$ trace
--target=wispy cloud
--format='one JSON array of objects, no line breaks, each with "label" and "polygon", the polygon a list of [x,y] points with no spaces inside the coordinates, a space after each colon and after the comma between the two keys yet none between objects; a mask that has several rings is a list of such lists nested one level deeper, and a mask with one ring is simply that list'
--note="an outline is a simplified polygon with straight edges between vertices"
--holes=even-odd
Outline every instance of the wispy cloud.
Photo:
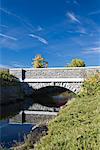
[{"label": "wispy cloud", "polygon": [[8,26],[3,24],[0,24],[0,27],[8,28]]},{"label": "wispy cloud", "polygon": [[95,47],[91,48],[86,48],[86,50],[82,53],[86,54],[89,54],[100,53],[100,47]]},{"label": "wispy cloud", "polygon": [[0,68],[2,69],[6,69],[11,67],[7,65],[6,65],[0,64]]},{"label": "wispy cloud", "polygon": [[82,34],[88,34],[85,28],[81,27],[77,30],[75,31]]},{"label": "wispy cloud", "polygon": [[92,48],[92,50],[97,51],[99,50],[100,52],[100,47],[94,47],[96,48]]},{"label": "wispy cloud", "polygon": [[10,36],[9,36],[5,34],[0,33],[0,36],[11,40],[17,41],[18,39],[14,37]]},{"label": "wispy cloud", "polygon": [[45,39],[39,36],[33,34],[29,34],[29,36],[34,38],[37,39],[44,44],[48,45],[48,41]]},{"label": "wispy cloud", "polygon": [[100,10],[96,10],[96,11],[91,12],[87,15],[93,15],[100,14]]},{"label": "wispy cloud", "polygon": [[80,6],[79,2],[76,0],[66,0],[66,3],[69,4],[74,4],[78,6]]},{"label": "wispy cloud", "polygon": [[38,26],[37,29],[37,31],[42,31],[44,29],[40,26]]},{"label": "wispy cloud", "polygon": [[76,28],[72,30],[69,30],[66,32],[71,33],[77,33],[84,34],[88,34],[88,33],[84,27],[79,27],[77,28]]},{"label": "wispy cloud", "polygon": [[73,0],[73,3],[77,5],[80,5],[78,1],[77,0]]},{"label": "wispy cloud", "polygon": [[18,68],[30,67],[28,65],[24,63],[24,64],[18,61],[11,61],[10,64],[11,62],[11,67]]},{"label": "wispy cloud", "polygon": [[29,67],[29,66],[24,64],[20,64],[20,63],[16,61],[12,61],[11,60],[10,65],[5,65],[0,63],[0,69],[3,69],[14,68],[12,67],[16,68],[20,68]]},{"label": "wispy cloud", "polygon": [[14,13],[7,10],[3,8],[0,8],[1,11],[9,15],[13,16],[22,21],[22,18]]},{"label": "wispy cloud", "polygon": [[76,17],[78,16],[75,16],[75,14],[71,12],[67,12],[66,14],[67,18],[68,16],[69,18],[72,22],[75,22],[81,24],[80,20]]},{"label": "wispy cloud", "polygon": [[35,30],[34,29],[33,25],[29,22],[25,20],[21,17],[12,12],[7,10],[3,8],[0,8],[0,10],[8,15],[10,15],[18,19],[24,26],[27,30],[31,31]]}]

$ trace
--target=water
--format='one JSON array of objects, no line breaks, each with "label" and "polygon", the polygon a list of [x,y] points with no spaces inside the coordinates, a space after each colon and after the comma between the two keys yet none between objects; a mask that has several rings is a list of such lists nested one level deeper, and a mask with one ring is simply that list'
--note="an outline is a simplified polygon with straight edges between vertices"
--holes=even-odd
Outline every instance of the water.
[{"label": "water", "polygon": [[[49,104],[50,108],[53,104],[53,108],[56,104],[56,106],[60,104],[65,104],[66,101],[67,103],[68,98],[68,94],[66,97],[66,94],[63,94],[63,96],[58,96],[58,97],[55,95],[51,97],[49,96],[51,95],[41,95],[41,94],[34,98],[27,98],[23,101],[19,101],[16,103],[11,104],[7,105],[2,105],[0,111],[0,141],[0,145],[4,145],[2,146],[9,148],[13,146],[15,144],[19,142],[23,142],[24,140],[24,136],[28,134],[31,130],[34,125],[34,121],[33,119],[33,124],[29,123],[19,124],[15,122],[16,123],[13,123],[9,122],[10,118],[11,118],[17,114],[19,114],[20,111],[25,110],[30,110],[28,109],[33,108],[33,103],[37,102],[37,100],[40,104],[48,106],[47,105]],[[52,104],[49,103],[51,103],[52,101]]]},{"label": "water", "polygon": [[22,110],[27,110],[33,103],[33,99],[29,98],[25,99],[24,101],[20,101],[17,103],[6,105],[2,105],[0,111],[0,120],[1,118],[0,125],[0,145],[2,145],[4,147],[9,148],[13,146],[15,144],[19,142],[23,142],[24,140],[24,136],[28,134],[31,130],[34,125],[30,123],[30,124],[25,123],[23,124],[18,124],[17,122],[13,123],[9,122],[10,118],[11,118],[17,114]]},{"label": "water", "polygon": [[31,130],[33,126],[32,124],[11,124],[9,121],[9,119],[7,120],[0,121],[0,142],[1,146],[8,148],[9,148],[15,145],[17,141],[17,144],[19,141],[19,143],[24,141],[25,134],[26,136]]}]

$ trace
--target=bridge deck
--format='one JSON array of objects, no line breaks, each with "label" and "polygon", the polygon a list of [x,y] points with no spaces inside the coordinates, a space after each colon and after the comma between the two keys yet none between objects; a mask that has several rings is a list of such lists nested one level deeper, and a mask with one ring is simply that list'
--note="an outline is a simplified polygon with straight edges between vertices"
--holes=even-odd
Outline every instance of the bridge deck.
[{"label": "bridge deck", "polygon": [[24,81],[21,79],[19,80],[22,82],[29,82],[27,83],[31,82],[29,83],[34,82],[83,82],[84,80],[84,78],[39,78],[35,79],[37,78],[33,79],[26,79],[28,78],[24,79]]}]

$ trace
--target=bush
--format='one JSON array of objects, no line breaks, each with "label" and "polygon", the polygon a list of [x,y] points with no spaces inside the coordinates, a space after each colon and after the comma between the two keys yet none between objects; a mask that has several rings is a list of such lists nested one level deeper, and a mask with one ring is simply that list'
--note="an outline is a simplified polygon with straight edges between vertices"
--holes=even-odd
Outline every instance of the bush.
[{"label": "bush", "polygon": [[34,68],[47,68],[48,66],[48,62],[45,61],[45,57],[44,59],[39,53],[38,56],[37,54],[33,60],[32,65],[33,63]]},{"label": "bush", "polygon": [[98,73],[92,76],[87,78],[84,82],[82,86],[82,91],[81,89],[80,95],[93,95],[99,92],[100,92],[100,73]]},{"label": "bush", "polygon": [[70,62],[72,63],[67,66],[69,67],[85,67],[85,62],[83,60],[79,59],[74,59]]},{"label": "bush", "polygon": [[10,83],[11,84],[18,83],[19,81],[16,77],[10,74],[8,73],[10,72],[4,71],[0,71],[0,81],[1,85],[5,85]]}]

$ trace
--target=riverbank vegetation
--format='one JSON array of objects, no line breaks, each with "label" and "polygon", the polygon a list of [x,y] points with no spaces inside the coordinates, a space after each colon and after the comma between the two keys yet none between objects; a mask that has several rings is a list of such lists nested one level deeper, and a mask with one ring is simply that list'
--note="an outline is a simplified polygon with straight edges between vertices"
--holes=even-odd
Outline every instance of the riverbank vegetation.
[{"label": "riverbank vegetation", "polygon": [[[13,104],[20,100],[24,100],[24,93],[21,87],[21,83],[20,82],[16,77],[12,75],[7,71],[0,71],[0,106],[3,105],[7,105],[13,103]],[[5,114],[3,109],[1,106],[0,119],[2,119],[2,115]]]},{"label": "riverbank vegetation", "polygon": [[19,81],[16,77],[12,75],[7,71],[0,71],[0,85],[4,86],[5,85],[11,85],[19,83]]},{"label": "riverbank vegetation", "polygon": [[[78,98],[77,96],[68,106],[61,110],[58,116],[53,120],[49,123],[48,128],[48,135],[44,136],[40,141],[39,143],[35,145],[35,150],[54,150],[52,149],[61,150],[67,150],[65,149],[72,150],[98,150],[100,149],[100,74],[98,74],[94,76],[89,78],[84,82],[82,90]],[[84,92],[84,96],[83,94]]]}]

